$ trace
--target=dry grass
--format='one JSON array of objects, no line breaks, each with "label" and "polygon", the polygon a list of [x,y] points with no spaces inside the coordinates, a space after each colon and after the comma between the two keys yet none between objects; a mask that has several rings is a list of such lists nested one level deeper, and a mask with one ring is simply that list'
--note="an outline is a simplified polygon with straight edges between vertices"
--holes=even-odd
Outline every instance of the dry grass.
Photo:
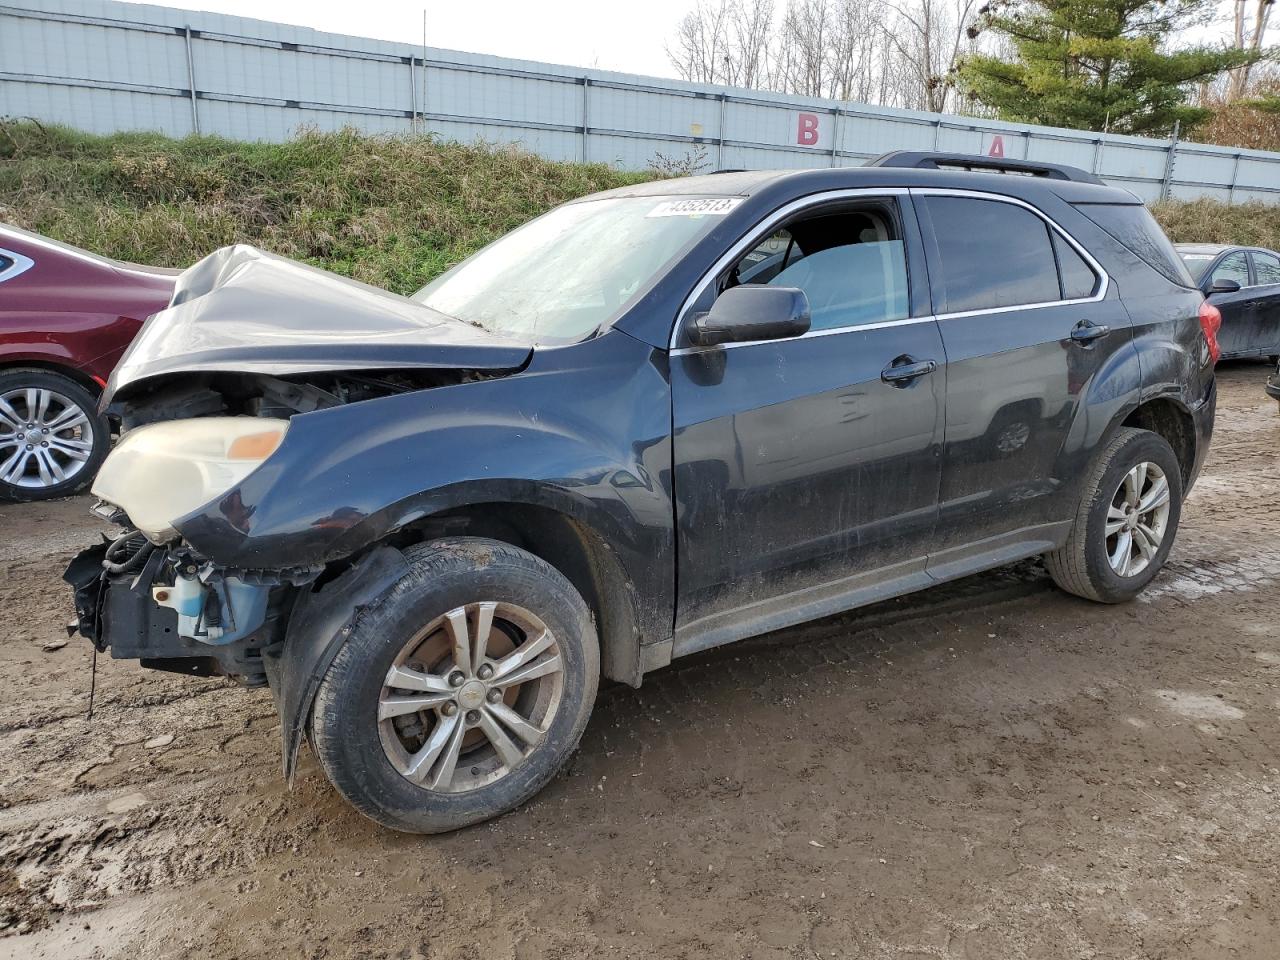
[{"label": "dry grass", "polygon": [[1280,206],[1253,202],[1229,206],[1217,201],[1201,200],[1192,202],[1169,202],[1152,205],[1152,213],[1175,243],[1189,242],[1241,244],[1280,249]]},{"label": "dry grass", "polygon": [[[183,268],[223,244],[246,242],[400,292],[412,291],[483,244],[560,202],[595,191],[651,178],[658,173],[623,173],[602,165],[555,163],[516,150],[440,142],[429,137],[368,137],[350,131],[328,134],[310,132],[283,144],[249,144],[203,136],[175,140],[147,133],[99,137],[28,123],[0,124],[0,219],[124,260]],[[1251,203],[1233,207],[1204,201],[1158,204],[1152,210],[1175,241],[1230,242],[1280,247],[1280,208]]]},{"label": "dry grass", "polygon": [[592,192],[649,178],[655,174],[625,174],[603,165],[553,163],[514,149],[440,142],[430,137],[365,136],[351,131],[329,133],[307,132],[284,144],[239,143],[213,137],[167,138],[150,133],[99,137],[25,122],[0,125],[0,219],[120,259],[182,268],[220,246],[243,241],[400,292],[409,292],[492,239],[561,202]]}]

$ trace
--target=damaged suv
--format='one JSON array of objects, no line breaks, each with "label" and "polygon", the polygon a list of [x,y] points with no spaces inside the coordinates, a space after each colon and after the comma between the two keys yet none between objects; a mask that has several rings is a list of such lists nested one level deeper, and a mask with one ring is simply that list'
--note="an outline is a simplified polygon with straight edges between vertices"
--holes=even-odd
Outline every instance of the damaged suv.
[{"label": "damaged suv", "polygon": [[1074,168],[928,154],[891,154],[863,168],[721,174],[628,187],[565,204],[497,241],[406,299],[243,246],[218,251],[181,275],[170,307],[151,318],[112,376],[105,399],[125,430],[93,487],[120,534],[71,562],[78,629],[100,649],[149,667],[270,686],[281,717],[286,777],[306,736],[330,780],[361,812],[394,829],[435,833],[509,811],[547,783],[581,738],[601,677],[633,685],[674,658],[1039,554],[1063,589],[1102,603],[1132,599],[1164,564],[1213,427],[1216,316],[1139,200]]}]

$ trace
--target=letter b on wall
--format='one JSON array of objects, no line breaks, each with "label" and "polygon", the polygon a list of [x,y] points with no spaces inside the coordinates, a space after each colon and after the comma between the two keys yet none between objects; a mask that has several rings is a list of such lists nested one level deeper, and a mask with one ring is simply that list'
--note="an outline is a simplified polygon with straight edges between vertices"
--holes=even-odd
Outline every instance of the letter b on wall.
[{"label": "letter b on wall", "polygon": [[815,114],[802,112],[798,114],[798,118],[796,138],[796,144],[804,146],[817,146],[819,138],[819,117]]}]

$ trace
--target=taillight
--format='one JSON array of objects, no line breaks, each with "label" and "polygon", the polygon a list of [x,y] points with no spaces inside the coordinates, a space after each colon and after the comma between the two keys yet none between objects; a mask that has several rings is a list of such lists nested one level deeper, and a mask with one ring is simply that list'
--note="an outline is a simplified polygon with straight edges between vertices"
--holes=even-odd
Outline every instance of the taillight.
[{"label": "taillight", "polygon": [[1222,315],[1218,308],[1207,301],[1203,301],[1199,310],[1199,321],[1208,346],[1211,361],[1216,364],[1220,355],[1220,349],[1217,338],[1222,322]]}]

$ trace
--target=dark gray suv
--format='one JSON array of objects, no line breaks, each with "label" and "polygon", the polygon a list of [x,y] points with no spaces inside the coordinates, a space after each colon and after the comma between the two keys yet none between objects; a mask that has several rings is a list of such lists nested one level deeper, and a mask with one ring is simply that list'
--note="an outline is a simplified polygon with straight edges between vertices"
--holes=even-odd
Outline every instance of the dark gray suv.
[{"label": "dark gray suv", "polygon": [[892,154],[859,169],[730,173],[629,187],[566,204],[504,237],[406,299],[243,246],[218,251],[182,275],[170,307],[152,318],[113,374],[106,398],[126,429],[93,488],[122,533],[72,561],[79,630],[102,650],[147,666],[270,686],[281,714],[286,775],[305,734],[334,785],[365,814],[392,828],[430,833],[475,822],[519,805],[548,781],[580,740],[601,676],[633,685],[674,658],[1039,554],[1063,589],[1101,603],[1130,600],[1157,574],[1172,548],[1183,501],[1207,453],[1214,414],[1217,317],[1140,201],[1074,168],[933,154]]}]

